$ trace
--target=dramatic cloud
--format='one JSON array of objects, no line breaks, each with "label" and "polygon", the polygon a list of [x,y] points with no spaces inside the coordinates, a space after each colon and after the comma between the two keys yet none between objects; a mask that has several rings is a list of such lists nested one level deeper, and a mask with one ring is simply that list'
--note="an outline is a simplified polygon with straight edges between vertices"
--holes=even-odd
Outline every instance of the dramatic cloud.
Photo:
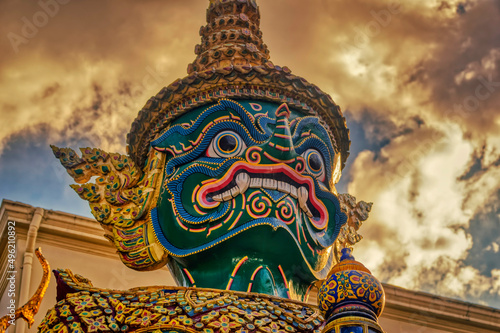
[{"label": "dramatic cloud", "polygon": [[[198,39],[196,33],[203,19],[203,11],[194,16],[183,1],[112,1],[104,3],[100,1],[72,2],[63,5],[58,4],[69,1],[43,0],[32,2],[4,1],[0,4],[0,16],[3,22],[1,48],[0,62],[3,66],[0,78],[0,104],[4,120],[10,125],[0,128],[0,152],[6,137],[26,127],[49,121],[56,131],[66,129],[70,138],[72,133],[88,131],[90,128],[80,128],[75,116],[93,123],[88,138],[96,133],[102,141],[102,134],[119,138],[105,138],[103,149],[125,149],[125,135],[138,111],[150,97],[178,77],[184,76],[188,61],[195,58],[191,51]],[[55,13],[52,18],[47,7]],[[74,127],[67,128],[72,121]],[[40,21],[44,16],[47,21]]]},{"label": "dramatic cloud", "polygon": [[[362,200],[374,202],[372,214],[361,230],[364,240],[356,247],[355,254],[383,280],[404,287],[432,292],[500,307],[500,198],[500,7],[499,1],[371,0],[261,0],[262,29],[274,63],[287,66],[331,95],[344,111],[351,129],[351,154],[339,188]],[[198,29],[205,21],[206,0],[84,1],[43,0],[39,2],[7,0],[0,2],[1,33],[0,74],[0,111],[4,125],[0,129],[0,179],[2,196],[40,206],[82,212],[84,206],[68,189],[69,177],[56,171],[48,144],[53,143],[63,146],[96,146],[110,151],[125,152],[125,136],[134,118],[150,96],[186,73],[187,66],[194,58],[194,45],[199,43]]]},{"label": "dramatic cloud", "polygon": [[[497,235],[500,225],[498,213],[500,178],[499,158],[500,92],[500,34],[493,24],[500,20],[499,9],[493,1],[472,2],[455,4],[443,2],[439,7],[428,6],[426,2],[404,2],[390,17],[391,9],[378,2],[372,5],[362,1],[354,1],[366,9],[355,8],[353,13],[334,2],[328,2],[332,15],[344,15],[350,18],[338,32],[331,33],[340,53],[331,57],[333,65],[324,65],[322,72],[328,75],[329,66],[335,67],[332,77],[349,78],[332,84],[332,89],[344,102],[355,125],[363,127],[362,135],[368,144],[350,163],[348,191],[358,197],[375,203],[372,216],[364,228],[365,239],[358,249],[358,255],[385,281],[399,285],[500,306],[500,287],[498,259],[492,257],[498,248],[497,239],[475,230],[482,227]],[[341,68],[347,73],[336,73]]]}]

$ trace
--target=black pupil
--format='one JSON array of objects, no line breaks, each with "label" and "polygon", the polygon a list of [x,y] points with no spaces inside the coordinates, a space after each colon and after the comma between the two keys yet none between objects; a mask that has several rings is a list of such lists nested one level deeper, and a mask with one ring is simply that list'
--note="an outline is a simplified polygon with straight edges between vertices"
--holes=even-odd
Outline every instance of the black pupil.
[{"label": "black pupil", "polygon": [[310,168],[314,171],[320,171],[322,167],[322,163],[321,158],[318,154],[314,153],[309,156],[309,164]]},{"label": "black pupil", "polygon": [[223,135],[219,140],[219,146],[222,151],[227,152],[232,152],[236,148],[237,144],[236,138],[234,136],[225,134],[227,135]]}]

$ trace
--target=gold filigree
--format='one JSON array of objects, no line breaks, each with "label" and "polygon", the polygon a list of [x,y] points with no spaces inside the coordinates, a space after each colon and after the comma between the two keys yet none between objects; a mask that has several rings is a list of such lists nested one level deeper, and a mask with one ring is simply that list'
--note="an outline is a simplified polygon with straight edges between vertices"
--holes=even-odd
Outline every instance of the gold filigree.
[{"label": "gold filigree", "polygon": [[130,268],[141,270],[150,270],[164,265],[168,259],[168,255],[155,247],[154,251],[150,249],[144,240],[149,211],[157,202],[160,188],[159,184],[164,164],[164,154],[152,150],[149,155],[148,162],[142,170],[138,168],[129,156],[116,153],[109,153],[97,148],[79,148],[82,154],[81,158],[72,148],[59,148],[51,145],[54,155],[58,158],[69,174],[79,185],[70,185],[80,197],[88,202],[95,219],[100,223],[107,232],[105,236],[117,247],[121,260]]},{"label": "gold filigree", "polygon": [[0,333],[4,333],[10,325],[14,323],[14,321],[20,318],[24,319],[28,324],[29,329],[34,322],[34,317],[38,312],[45,293],[50,281],[50,267],[48,262],[43,255],[41,250],[42,249],[38,248],[34,251],[42,267],[43,271],[43,275],[40,283],[38,288],[34,294],[26,304],[16,310],[13,318],[8,315],[0,318]]},{"label": "gold filigree", "polygon": [[[312,333],[320,332],[325,320],[317,307],[306,303],[262,294],[213,289],[159,286],[151,287],[142,287],[126,290],[101,289],[92,286],[91,282],[67,270],[57,270],[58,282],[62,290],[67,290],[53,310],[49,311],[39,327],[39,332],[65,330],[71,331],[75,322],[81,322],[80,331],[97,331],[97,327],[102,331],[143,332],[156,332],[168,330],[187,333],[202,332],[225,332],[230,333],[256,331],[268,332],[277,331]],[[72,322],[68,322],[65,313],[71,314],[75,318]],[[102,320],[104,312],[107,320]]]},{"label": "gold filigree", "polygon": [[335,245],[335,253],[338,261],[340,261],[341,251],[344,248],[351,248],[363,238],[358,232],[363,222],[367,220],[373,204],[362,201],[357,202],[355,197],[347,193],[339,195],[339,199],[342,210],[347,214],[348,218],[347,223],[344,224],[341,229]]}]

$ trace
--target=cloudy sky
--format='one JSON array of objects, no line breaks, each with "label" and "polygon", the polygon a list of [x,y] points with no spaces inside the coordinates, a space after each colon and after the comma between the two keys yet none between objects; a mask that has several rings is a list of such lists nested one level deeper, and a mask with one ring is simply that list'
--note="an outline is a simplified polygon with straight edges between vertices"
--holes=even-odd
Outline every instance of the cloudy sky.
[{"label": "cloudy sky", "polygon": [[[374,203],[372,214],[361,230],[365,238],[356,248],[355,255],[383,281],[407,288],[426,291],[500,308],[500,1],[496,0],[393,0],[261,0],[262,29],[274,63],[289,66],[295,74],[305,77],[329,93],[342,108],[351,131],[351,154],[338,190]],[[125,153],[125,137],[133,120],[148,98],[176,79],[185,76],[187,66],[194,58],[194,46],[200,39],[198,32],[205,19],[207,0],[92,0],[84,1],[50,0],[34,1],[2,0],[0,4],[0,120],[0,198],[21,201],[36,206],[89,216],[87,205],[69,188],[70,178],[52,155],[49,144],[75,148],[90,146]]]}]

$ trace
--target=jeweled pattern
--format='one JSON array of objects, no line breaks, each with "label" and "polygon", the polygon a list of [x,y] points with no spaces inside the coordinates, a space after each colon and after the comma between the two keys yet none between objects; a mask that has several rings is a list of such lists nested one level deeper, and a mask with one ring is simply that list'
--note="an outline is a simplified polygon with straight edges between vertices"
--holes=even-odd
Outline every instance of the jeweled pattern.
[{"label": "jeweled pattern", "polygon": [[271,332],[282,333],[305,332],[320,332],[323,325],[323,318],[316,307],[303,303],[260,294],[218,290],[176,287],[163,287],[147,288],[130,291],[121,291],[95,288],[89,281],[76,276],[70,271],[59,270],[55,272],[58,279],[58,290],[66,290],[54,308],[50,310],[38,328],[40,332],[65,332],[69,333],[88,332],[198,332],[214,333],[221,332],[227,333],[236,332]]},{"label": "jeweled pattern", "polygon": [[370,308],[378,316],[383,310],[385,299],[383,288],[380,282],[370,274],[366,272],[355,270],[349,270],[347,271],[341,271],[331,274],[321,287],[318,294],[318,303],[321,304],[321,310],[327,312],[338,306],[352,302],[361,302]]}]

